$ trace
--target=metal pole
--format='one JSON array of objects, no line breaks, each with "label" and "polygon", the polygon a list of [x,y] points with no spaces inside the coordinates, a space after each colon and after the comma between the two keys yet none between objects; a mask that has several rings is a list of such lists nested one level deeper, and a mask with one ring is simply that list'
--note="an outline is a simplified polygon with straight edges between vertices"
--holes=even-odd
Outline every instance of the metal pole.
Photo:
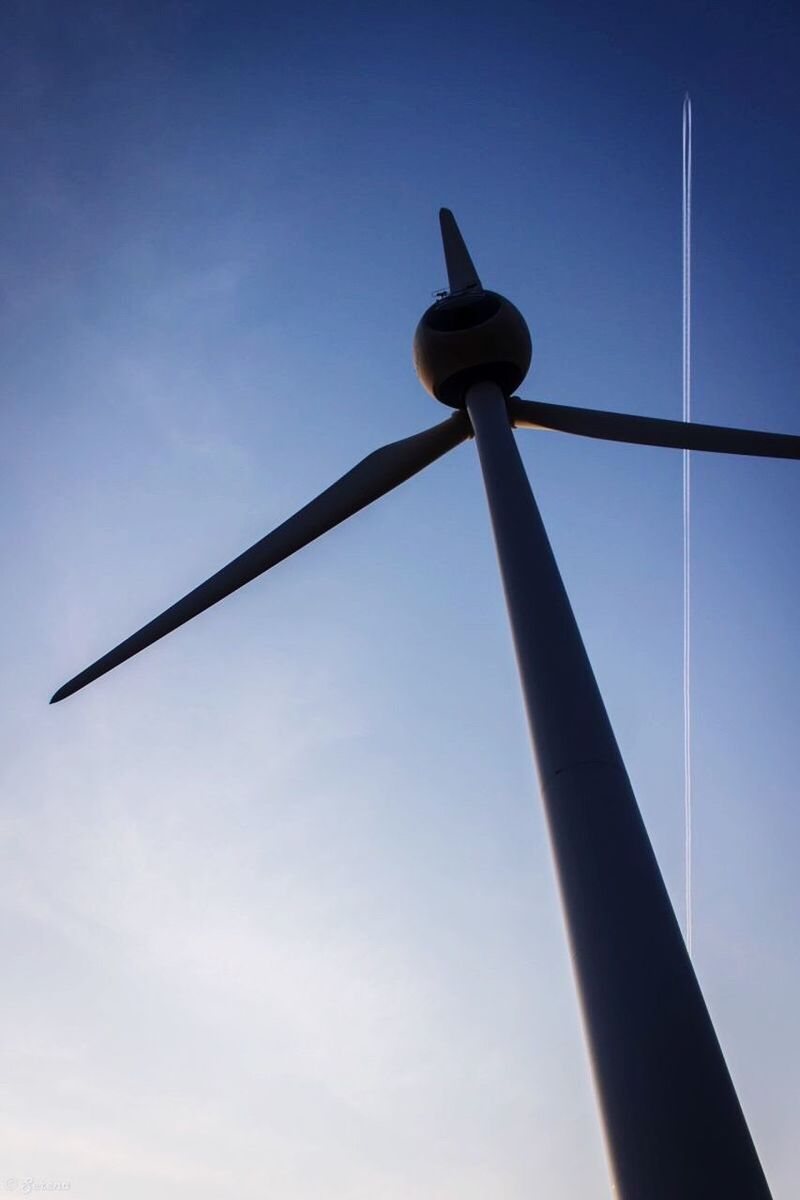
[{"label": "metal pole", "polygon": [[621,1200],[769,1200],[770,1193],[711,1022],[645,828],[510,426],[502,392],[493,382],[471,386],[465,399],[480,457],[521,680],[612,1168]]}]

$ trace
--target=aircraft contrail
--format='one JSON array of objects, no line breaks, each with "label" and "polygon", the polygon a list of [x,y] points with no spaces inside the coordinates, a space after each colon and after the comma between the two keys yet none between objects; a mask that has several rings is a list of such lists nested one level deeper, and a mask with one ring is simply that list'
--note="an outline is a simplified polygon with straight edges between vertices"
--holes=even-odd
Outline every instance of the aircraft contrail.
[{"label": "aircraft contrail", "polygon": [[[691,746],[691,490],[690,451],[686,448],[683,452],[683,623],[684,778],[686,943],[688,951],[692,954],[692,779]],[[683,360],[682,389],[684,422],[691,421],[691,202],[692,180],[692,112],[690,95],[686,92],[683,105],[682,174],[682,260],[683,294],[682,308]]]}]

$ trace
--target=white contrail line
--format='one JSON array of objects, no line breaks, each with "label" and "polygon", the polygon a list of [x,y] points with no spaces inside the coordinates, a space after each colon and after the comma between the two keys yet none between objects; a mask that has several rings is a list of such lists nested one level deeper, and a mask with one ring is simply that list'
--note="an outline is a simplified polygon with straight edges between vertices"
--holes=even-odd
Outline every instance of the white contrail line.
[{"label": "white contrail line", "polygon": [[[683,456],[683,681],[684,735],[685,905],[686,943],[690,956],[692,952],[692,793],[691,724],[691,487],[690,452],[684,449]],[[682,247],[683,303],[682,307],[683,357],[683,421],[691,421],[691,203],[692,181],[692,113],[689,93],[684,96],[683,113],[683,157],[682,164],[683,186],[682,213],[683,242]]]}]

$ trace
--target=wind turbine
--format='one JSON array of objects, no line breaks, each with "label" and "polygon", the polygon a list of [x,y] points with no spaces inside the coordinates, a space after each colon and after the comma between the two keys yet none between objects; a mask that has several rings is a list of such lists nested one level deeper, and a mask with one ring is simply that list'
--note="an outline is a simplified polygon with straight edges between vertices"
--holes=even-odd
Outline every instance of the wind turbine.
[{"label": "wind turbine", "polygon": [[624,1200],[769,1200],[769,1189],[702,996],[513,435],[514,428],[543,429],[637,444],[781,458],[800,459],[800,437],[679,422],[523,400],[514,395],[531,365],[531,339],[523,316],[509,300],[483,287],[451,211],[441,209],[440,222],[449,287],[421,317],[414,339],[414,362],[424,388],[455,412],[437,426],[375,451],[290,518],[156,618],[61,687],[50,702],[63,700],[263,573],[473,436],[478,448],[539,779],[556,866],[601,1113],[618,1195]]}]

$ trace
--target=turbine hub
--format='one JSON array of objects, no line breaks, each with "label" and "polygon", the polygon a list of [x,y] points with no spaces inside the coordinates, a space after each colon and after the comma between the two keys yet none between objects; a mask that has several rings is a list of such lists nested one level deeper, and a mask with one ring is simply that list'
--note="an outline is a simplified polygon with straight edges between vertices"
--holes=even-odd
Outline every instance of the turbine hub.
[{"label": "turbine hub", "polygon": [[435,302],[423,315],[414,334],[413,352],[415,369],[425,389],[440,401],[454,408],[464,408],[466,390],[474,383],[486,380],[496,382],[506,396],[510,396],[518,387],[527,374],[532,358],[531,338],[526,322],[517,308],[502,296],[478,286],[447,295]]}]

